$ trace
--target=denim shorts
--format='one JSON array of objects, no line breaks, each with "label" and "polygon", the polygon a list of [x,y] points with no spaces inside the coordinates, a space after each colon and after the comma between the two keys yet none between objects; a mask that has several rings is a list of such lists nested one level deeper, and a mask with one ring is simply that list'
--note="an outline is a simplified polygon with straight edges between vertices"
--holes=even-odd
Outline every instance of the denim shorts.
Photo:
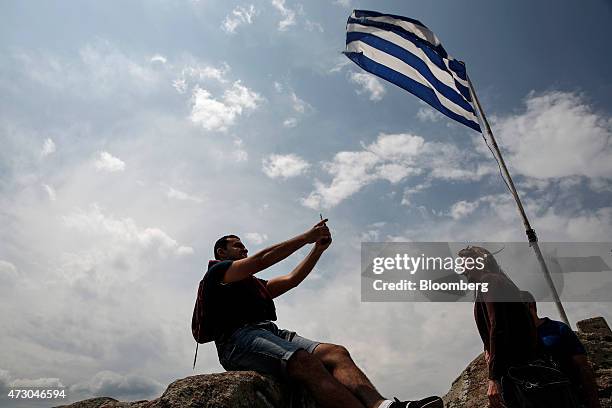
[{"label": "denim shorts", "polygon": [[296,350],[303,349],[311,354],[319,343],[300,336],[292,331],[280,329],[272,321],[264,321],[243,326],[232,333],[226,340],[216,343],[220,363],[228,371],[253,370],[263,374],[269,374],[282,377],[286,376],[286,363]]}]

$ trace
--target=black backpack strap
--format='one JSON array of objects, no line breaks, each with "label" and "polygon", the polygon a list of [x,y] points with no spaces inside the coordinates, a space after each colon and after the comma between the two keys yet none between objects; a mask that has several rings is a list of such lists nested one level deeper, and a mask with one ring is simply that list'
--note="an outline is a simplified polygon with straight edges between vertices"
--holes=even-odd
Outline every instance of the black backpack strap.
[{"label": "black backpack strap", "polygon": [[193,370],[195,370],[195,366],[197,357],[197,354],[199,343],[196,342],[196,347],[194,359],[193,366]]}]

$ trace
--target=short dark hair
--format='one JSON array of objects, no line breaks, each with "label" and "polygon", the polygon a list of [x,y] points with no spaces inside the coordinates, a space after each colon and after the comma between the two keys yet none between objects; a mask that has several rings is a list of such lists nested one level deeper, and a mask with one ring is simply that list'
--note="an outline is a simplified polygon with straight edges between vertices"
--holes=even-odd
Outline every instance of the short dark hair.
[{"label": "short dark hair", "polygon": [[523,302],[529,306],[532,306],[536,308],[537,311],[536,301],[533,295],[533,294],[528,291],[521,291],[520,293],[521,299]]},{"label": "short dark hair", "polygon": [[220,260],[217,250],[221,248],[226,249],[227,248],[228,238],[232,238],[241,239],[237,236],[232,234],[228,235],[226,235],[220,238],[215,242],[214,249],[214,255],[215,259]]}]

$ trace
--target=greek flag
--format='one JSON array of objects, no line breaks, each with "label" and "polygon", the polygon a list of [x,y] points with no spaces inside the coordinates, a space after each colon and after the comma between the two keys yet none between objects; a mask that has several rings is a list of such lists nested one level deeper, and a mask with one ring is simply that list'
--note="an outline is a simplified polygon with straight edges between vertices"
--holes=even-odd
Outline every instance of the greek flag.
[{"label": "greek flag", "polygon": [[347,30],[345,55],[366,71],[393,83],[410,92],[450,118],[462,123],[477,131],[481,131],[472,103],[466,70],[464,63],[449,56],[434,33],[419,21],[400,16],[362,10],[354,10],[347,22]]}]

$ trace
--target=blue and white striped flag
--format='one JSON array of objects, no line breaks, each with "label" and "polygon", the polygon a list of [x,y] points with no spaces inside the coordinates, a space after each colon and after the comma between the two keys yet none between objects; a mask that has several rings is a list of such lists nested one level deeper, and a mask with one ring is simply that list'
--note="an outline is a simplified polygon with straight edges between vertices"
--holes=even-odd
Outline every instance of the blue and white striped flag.
[{"label": "blue and white striped flag", "polygon": [[445,115],[468,126],[477,131],[481,131],[472,102],[464,63],[449,56],[434,33],[419,21],[400,16],[362,10],[354,10],[347,22],[347,30],[345,55],[365,70],[399,86],[415,95]]}]

